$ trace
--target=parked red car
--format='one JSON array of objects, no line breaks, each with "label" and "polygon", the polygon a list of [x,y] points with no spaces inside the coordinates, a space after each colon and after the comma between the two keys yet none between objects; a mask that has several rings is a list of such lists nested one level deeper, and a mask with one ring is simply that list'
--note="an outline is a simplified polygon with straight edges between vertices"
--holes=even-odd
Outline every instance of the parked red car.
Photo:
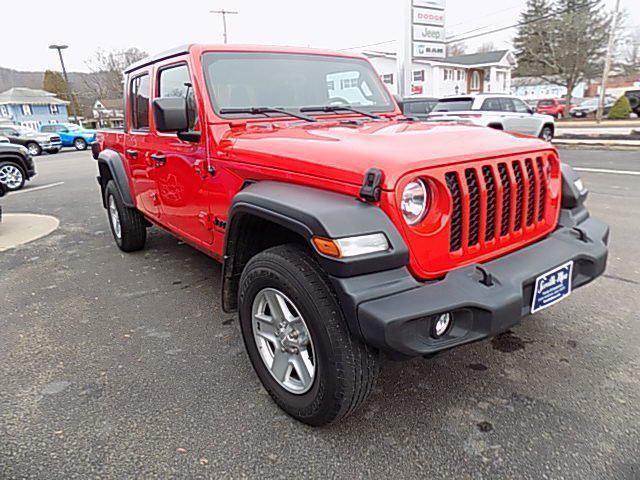
[{"label": "parked red car", "polygon": [[[369,62],[359,55],[305,49],[197,45],[176,49],[138,63],[125,70],[126,116],[124,131],[100,131],[92,150],[99,166],[99,184],[115,242],[126,253],[144,248],[147,228],[155,224],[223,263],[220,285],[223,310],[237,313],[249,359],[267,391],[281,408],[302,422],[320,426],[352,414],[365,400],[373,388],[381,353],[396,359],[427,356],[505,332],[524,317],[554,304],[603,273],[607,259],[608,226],[590,216],[584,205],[587,192],[574,170],[560,163],[558,152],[547,141],[472,125],[418,122],[404,116]],[[242,382],[242,368],[234,381]]]},{"label": "parked red car", "polygon": [[538,101],[536,109],[536,113],[543,114],[553,116],[558,119],[566,117],[569,115],[569,112],[573,105],[567,107],[565,99],[546,99]]}]

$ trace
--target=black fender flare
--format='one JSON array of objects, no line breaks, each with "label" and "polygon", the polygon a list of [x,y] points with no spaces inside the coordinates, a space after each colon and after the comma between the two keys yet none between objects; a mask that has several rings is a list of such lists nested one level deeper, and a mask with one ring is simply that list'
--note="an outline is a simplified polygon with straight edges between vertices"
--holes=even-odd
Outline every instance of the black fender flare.
[{"label": "black fender flare", "polygon": [[[234,240],[242,229],[244,216],[254,216],[274,223],[291,231],[304,239],[329,277],[333,280],[395,269],[406,266],[409,261],[409,250],[395,225],[379,206],[362,201],[355,197],[310,187],[273,181],[262,181],[249,184],[234,197],[228,213],[224,253],[222,298],[225,311],[235,311],[235,295],[241,267],[234,263],[237,247]],[[336,259],[318,253],[310,242],[314,236],[336,239],[383,232],[389,242],[390,250],[343,259]],[[340,297],[342,292],[336,292]]]},{"label": "black fender flare", "polygon": [[[124,204],[128,207],[135,207],[131,193],[126,168],[122,156],[114,150],[107,149],[100,152],[97,159],[99,166],[108,168],[111,176],[120,194]],[[106,186],[106,181],[101,175],[98,179],[103,191]]]}]

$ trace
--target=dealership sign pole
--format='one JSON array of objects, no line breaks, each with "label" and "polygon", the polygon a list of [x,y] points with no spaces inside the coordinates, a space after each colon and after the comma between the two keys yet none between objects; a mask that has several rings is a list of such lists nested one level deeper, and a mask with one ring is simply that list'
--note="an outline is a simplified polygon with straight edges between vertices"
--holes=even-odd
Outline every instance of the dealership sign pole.
[{"label": "dealership sign pole", "polygon": [[398,61],[399,72],[398,77],[399,95],[404,98],[411,95],[412,73],[412,64],[415,59],[446,58],[445,29],[445,0],[404,0],[402,10],[401,33],[398,56]]}]

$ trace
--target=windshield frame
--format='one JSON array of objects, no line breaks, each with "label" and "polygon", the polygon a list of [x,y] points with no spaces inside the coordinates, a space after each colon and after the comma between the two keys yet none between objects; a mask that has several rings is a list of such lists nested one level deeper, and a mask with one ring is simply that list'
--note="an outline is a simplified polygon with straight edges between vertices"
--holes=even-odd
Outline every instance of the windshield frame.
[{"label": "windshield frame", "polygon": [[[386,105],[378,105],[366,106],[351,104],[346,105],[374,114],[381,113],[393,114],[398,112],[397,105],[393,97],[380,78],[378,74],[369,61],[364,58],[346,55],[306,52],[302,53],[294,52],[282,52],[276,51],[270,52],[245,50],[239,51],[227,51],[207,50],[202,53],[200,60],[202,72],[209,104],[216,116],[222,120],[244,120],[267,121],[274,119],[297,119],[283,113],[271,113],[259,115],[245,114],[223,114],[219,112],[229,107],[218,105],[212,87],[213,83],[209,75],[209,69],[210,61],[206,58],[225,55],[234,55],[289,56],[334,58],[340,60],[349,60],[363,63],[371,72],[371,78],[376,84],[387,103]],[[318,111],[311,114],[315,117],[338,117],[360,115],[356,113],[344,111],[327,113]],[[299,107],[293,107],[273,105],[251,105],[250,107],[280,107],[302,115],[301,108],[318,105],[303,105]]]}]

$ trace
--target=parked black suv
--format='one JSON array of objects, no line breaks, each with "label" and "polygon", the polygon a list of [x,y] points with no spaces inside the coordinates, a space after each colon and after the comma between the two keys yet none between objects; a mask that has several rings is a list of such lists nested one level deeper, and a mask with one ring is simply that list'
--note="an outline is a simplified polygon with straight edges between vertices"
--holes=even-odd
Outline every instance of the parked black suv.
[{"label": "parked black suv", "polygon": [[635,90],[629,90],[625,92],[625,95],[628,99],[633,112],[640,117],[640,88]]},{"label": "parked black suv", "polygon": [[0,125],[0,135],[9,139],[10,143],[24,146],[32,156],[38,156],[44,151],[52,154],[57,153],[61,150],[62,144],[60,136],[54,134],[38,132],[29,128],[15,125]]},{"label": "parked black suv", "polygon": [[18,190],[22,188],[27,180],[29,180],[36,175],[36,171],[33,159],[25,147],[13,144],[0,143],[0,181],[6,188],[9,192]]},{"label": "parked black suv", "polygon": [[406,116],[413,117],[423,120],[427,120],[428,116],[437,104],[438,100],[437,98],[427,97],[412,97],[403,99],[399,103],[403,112]]}]

